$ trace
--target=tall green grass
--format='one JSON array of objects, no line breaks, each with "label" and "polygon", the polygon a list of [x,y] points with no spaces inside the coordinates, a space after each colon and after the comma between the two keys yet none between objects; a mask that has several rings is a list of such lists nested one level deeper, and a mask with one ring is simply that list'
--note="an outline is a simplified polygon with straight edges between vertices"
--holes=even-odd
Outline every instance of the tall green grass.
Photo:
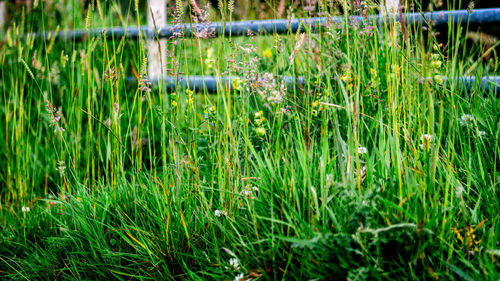
[{"label": "tall green grass", "polygon": [[[468,92],[458,82],[442,83],[442,77],[456,78],[470,69],[475,76],[498,75],[498,58],[486,63],[480,61],[481,45],[462,52],[467,28],[451,24],[444,46],[436,40],[434,31],[388,21],[379,29],[346,22],[341,26],[328,24],[318,33],[293,34],[262,37],[196,39],[169,39],[167,65],[169,75],[207,75],[243,77],[233,81],[234,92],[221,83],[216,94],[179,89],[172,93],[146,83],[126,84],[126,76],[147,77],[147,39],[132,41],[98,37],[79,42],[35,41],[25,33],[39,28],[32,23],[38,16],[43,29],[56,25],[42,4],[2,35],[0,87],[3,96],[0,105],[1,200],[0,273],[7,279],[50,280],[137,280],[225,280],[242,278],[266,280],[336,280],[433,279],[498,280],[499,250],[498,158],[499,106],[498,95],[476,86]],[[87,28],[144,23],[145,15],[112,17],[122,9],[95,0],[85,14],[72,8],[73,23]],[[376,3],[364,3],[360,10],[345,2],[340,6],[348,14],[375,13]],[[280,77],[301,75],[306,81],[294,87],[281,88]],[[222,20],[232,21],[228,2],[219,13]],[[187,12],[190,7],[178,3],[177,11]],[[190,17],[177,13],[179,20]],[[297,10],[295,16],[306,16]]]}]

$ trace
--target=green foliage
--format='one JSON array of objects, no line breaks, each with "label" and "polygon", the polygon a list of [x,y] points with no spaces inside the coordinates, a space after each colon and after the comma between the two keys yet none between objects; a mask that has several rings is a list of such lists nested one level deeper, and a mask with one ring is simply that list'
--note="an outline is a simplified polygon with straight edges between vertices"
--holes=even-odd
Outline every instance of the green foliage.
[{"label": "green foliage", "polygon": [[[168,93],[162,83],[152,87],[147,80],[147,38],[132,41],[101,37],[87,38],[82,42],[41,41],[22,35],[25,30],[67,29],[72,23],[54,16],[43,0],[26,18],[27,26],[19,23],[9,28],[0,47],[0,186],[0,273],[8,279],[56,280],[223,280],[245,278],[264,280],[427,280],[431,279],[498,280],[499,207],[498,203],[499,105],[497,94],[475,86],[468,92],[452,79],[470,72],[476,76],[498,75],[497,57],[484,63],[478,44],[463,53],[465,28],[451,27],[445,47],[436,42],[433,27],[428,31],[388,21],[383,27],[328,23],[317,33],[296,34],[210,39],[168,38],[167,75],[240,76],[232,81],[233,91],[221,82],[216,94],[180,88]],[[144,16],[114,17],[122,9],[110,1],[93,1],[85,14],[69,9],[78,26],[90,28],[115,25],[144,24]],[[368,2],[354,9],[347,4],[330,10],[320,4],[317,8],[330,13],[341,8],[348,14],[374,14],[376,5]],[[304,76],[304,83],[288,87],[280,82],[282,76]],[[223,17],[228,3],[222,2],[219,16]],[[139,82],[127,82],[126,77],[136,76]],[[451,78],[450,83],[439,83],[444,76]]]}]

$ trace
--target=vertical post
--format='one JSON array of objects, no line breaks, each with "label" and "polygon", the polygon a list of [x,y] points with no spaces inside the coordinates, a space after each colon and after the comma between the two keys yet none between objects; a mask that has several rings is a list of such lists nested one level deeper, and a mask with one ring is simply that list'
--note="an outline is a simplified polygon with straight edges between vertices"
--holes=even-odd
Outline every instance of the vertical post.
[{"label": "vertical post", "polygon": [[4,26],[5,22],[6,10],[6,6],[5,1],[0,0],[0,33],[4,32],[3,31]]},{"label": "vertical post", "polygon": [[385,15],[386,14],[390,16],[395,16],[399,11],[399,7],[400,1],[398,0],[385,0],[383,5],[381,8],[381,13]]},{"label": "vertical post", "polygon": [[[166,62],[166,39],[155,40],[154,36],[149,39],[148,46],[148,71],[149,79],[160,79],[162,75],[162,69],[164,77],[166,74],[166,70],[165,66]],[[159,30],[167,25],[167,8],[165,0],[149,0],[148,21],[148,27],[153,31],[156,23],[156,28]]]},{"label": "vertical post", "polygon": [[385,22],[386,18],[388,18],[388,19],[387,23],[391,25],[390,30],[390,34],[389,34],[387,39],[388,41],[388,45],[391,46],[396,34],[395,35],[396,30],[393,25],[399,12],[399,8],[400,0],[383,0],[385,1],[381,1],[380,13],[383,17]]}]

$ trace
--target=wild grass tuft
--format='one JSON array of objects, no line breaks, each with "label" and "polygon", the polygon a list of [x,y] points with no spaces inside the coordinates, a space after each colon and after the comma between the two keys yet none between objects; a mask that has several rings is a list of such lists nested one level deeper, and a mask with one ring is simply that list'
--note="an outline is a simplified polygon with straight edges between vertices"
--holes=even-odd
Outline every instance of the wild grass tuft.
[{"label": "wild grass tuft", "polygon": [[[475,85],[468,91],[455,79],[462,75],[485,76],[498,74],[498,59],[483,60],[479,43],[464,52],[466,28],[451,24],[444,42],[437,41],[435,29],[388,20],[380,27],[347,21],[350,15],[377,14],[377,4],[369,1],[353,5],[345,1],[332,8],[320,4],[316,10],[288,8],[288,17],[302,17],[314,12],[336,16],[341,9],[347,20],[341,25],[329,21],[316,33],[307,25],[303,34],[211,38],[211,32],[202,30],[195,38],[185,38],[180,34],[167,40],[165,68],[169,76],[204,75],[235,77],[229,85],[219,82],[216,94],[179,87],[168,92],[163,82],[152,86],[147,74],[147,34],[136,41],[98,36],[79,41],[40,40],[29,36],[29,32],[117,26],[145,25],[138,0],[123,5],[97,0],[84,7],[81,0],[71,5],[65,1],[56,1],[61,7],[41,1],[20,22],[13,22],[2,35],[0,47],[0,186],[0,273],[5,279],[52,280],[338,280],[434,279],[499,280],[499,246],[498,161],[499,111],[498,94]],[[221,1],[218,7],[205,8],[201,3],[174,1],[172,23],[192,21],[189,8],[196,22],[228,20],[248,14],[249,4]],[[285,76],[304,78],[293,85],[282,82]],[[54,16],[63,11],[71,11],[59,20]],[[136,77],[131,83],[125,77]]]}]

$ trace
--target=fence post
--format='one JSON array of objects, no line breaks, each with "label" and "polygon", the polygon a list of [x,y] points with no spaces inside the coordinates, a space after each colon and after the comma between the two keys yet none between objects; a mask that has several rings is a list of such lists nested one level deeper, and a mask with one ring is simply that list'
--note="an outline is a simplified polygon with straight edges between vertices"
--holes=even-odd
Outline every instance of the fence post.
[{"label": "fence post", "polygon": [[0,0],[0,33],[4,31],[3,30],[5,22],[6,10],[6,6],[5,1]]},{"label": "fence post", "polygon": [[384,0],[381,9],[381,14],[393,16],[397,14],[399,10],[399,6],[400,2],[399,0]]},{"label": "fence post", "polygon": [[[149,79],[157,79],[162,78],[162,68],[163,70],[164,76],[166,76],[166,70],[165,66],[166,62],[166,39],[155,40],[155,39],[150,37],[148,44],[148,73]],[[167,25],[167,8],[165,0],[149,0],[148,21],[148,27],[153,31],[156,23],[156,28],[159,30]]]}]

